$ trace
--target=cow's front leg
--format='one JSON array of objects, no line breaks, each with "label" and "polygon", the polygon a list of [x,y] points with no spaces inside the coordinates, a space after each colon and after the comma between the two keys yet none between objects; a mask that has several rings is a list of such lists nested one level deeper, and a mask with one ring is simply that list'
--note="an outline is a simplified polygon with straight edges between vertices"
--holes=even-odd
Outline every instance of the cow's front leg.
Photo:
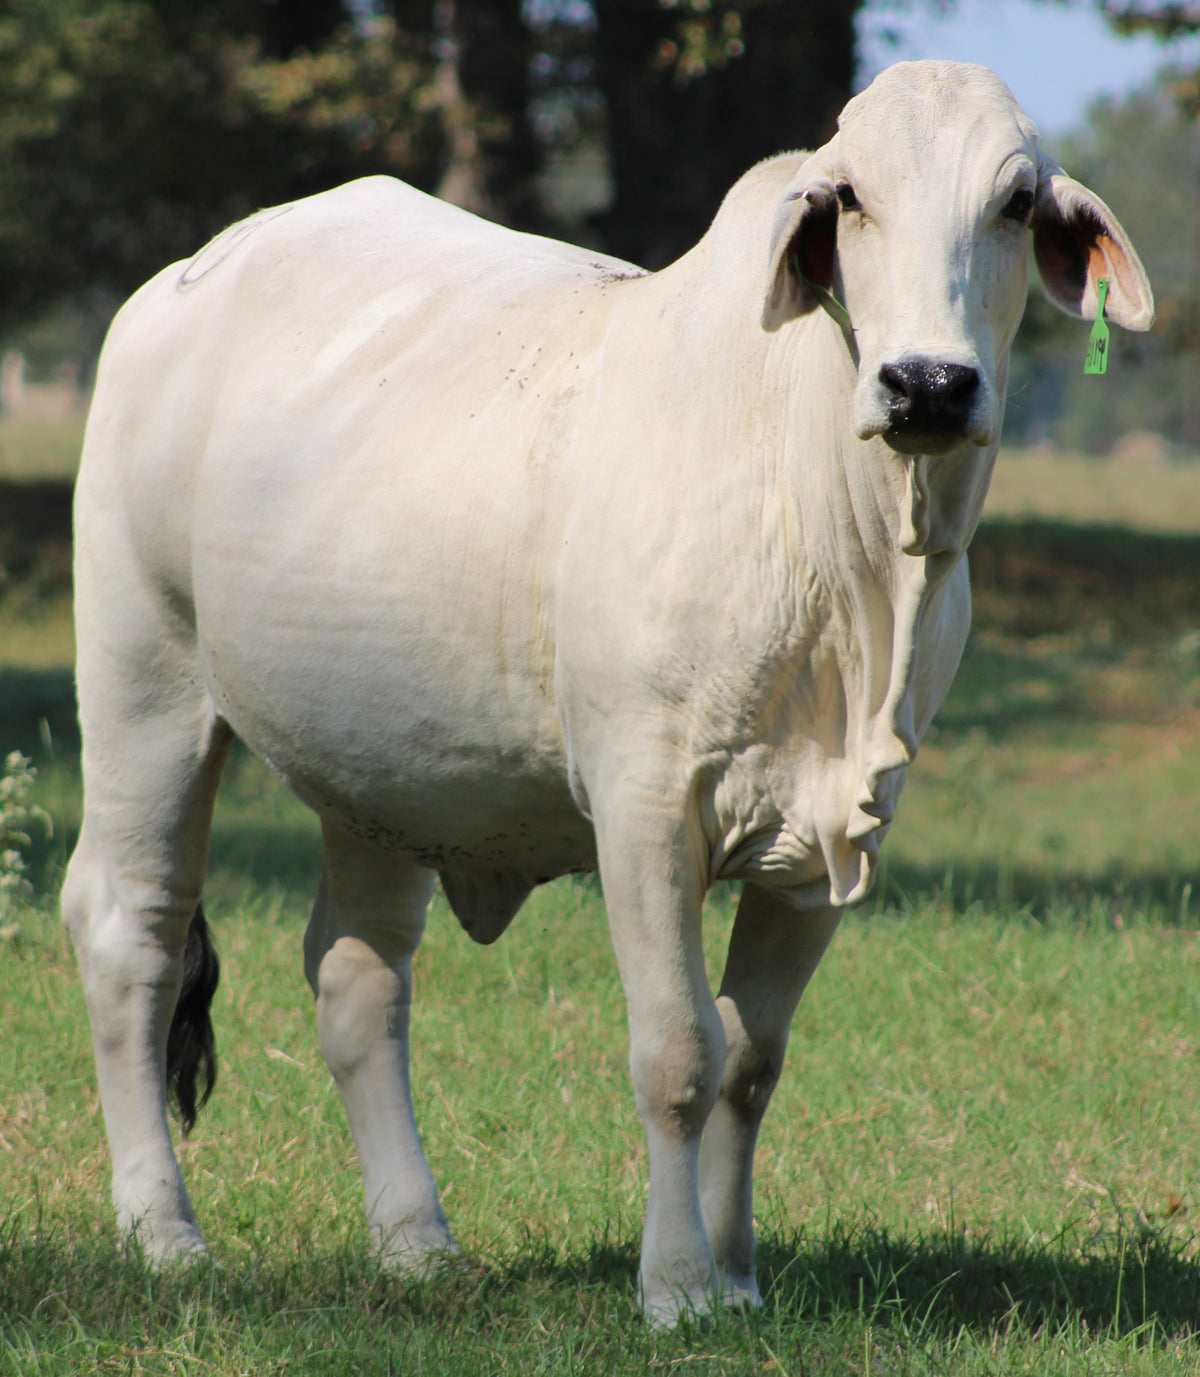
[{"label": "cow's front leg", "polygon": [[701,910],[705,882],[700,832],[650,809],[632,807],[596,821],[601,873],[610,926],[627,1003],[632,1077],[639,1111],[648,1139],[650,1174],[647,1215],[641,1254],[640,1289],[645,1314],[652,1324],[672,1324],[683,1312],[708,1313],[720,1297],[721,1282],[700,1210],[698,1172],[701,1133],[719,1091],[725,1039],[706,976],[701,943]]},{"label": "cow's front leg", "polygon": [[432,871],[358,841],[326,825],[323,879],[305,941],[305,971],[316,995],[319,1044],[341,1092],[362,1168],[367,1217],[374,1241],[386,1263],[406,1270],[419,1269],[431,1258],[454,1247],[420,1141],[413,1111],[409,1071],[409,1019],[412,991],[411,960],[423,933],[427,905],[436,877]]},{"label": "cow's front leg", "polygon": [[838,925],[841,910],[832,908],[797,910],[776,894],[747,883],[738,908],[717,1006],[724,1028],[727,1050],[719,1096],[703,1135],[700,1171],[703,1216],[729,1300],[751,1305],[762,1304],[756,1277],[753,1213],[753,1163],[758,1130],[780,1074],[794,1010]]}]

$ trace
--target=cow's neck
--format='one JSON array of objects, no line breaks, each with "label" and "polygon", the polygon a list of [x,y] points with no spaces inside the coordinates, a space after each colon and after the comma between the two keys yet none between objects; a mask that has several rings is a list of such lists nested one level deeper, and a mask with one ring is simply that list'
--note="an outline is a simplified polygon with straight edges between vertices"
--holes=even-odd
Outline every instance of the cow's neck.
[{"label": "cow's neck", "polygon": [[817,824],[836,898],[851,899],[867,888],[878,848],[918,743],[953,676],[968,626],[965,579],[953,577],[977,524],[996,452],[969,445],[944,458],[898,456],[882,440],[858,441],[849,413],[855,375],[844,356],[822,349],[825,371],[808,369],[788,387],[788,422],[780,463],[787,477],[782,487],[801,536],[795,548],[805,567],[794,585],[804,591],[796,617],[813,652],[807,664],[819,699],[843,703],[843,712],[822,715],[815,729],[829,737],[819,743],[830,765],[830,805]]}]

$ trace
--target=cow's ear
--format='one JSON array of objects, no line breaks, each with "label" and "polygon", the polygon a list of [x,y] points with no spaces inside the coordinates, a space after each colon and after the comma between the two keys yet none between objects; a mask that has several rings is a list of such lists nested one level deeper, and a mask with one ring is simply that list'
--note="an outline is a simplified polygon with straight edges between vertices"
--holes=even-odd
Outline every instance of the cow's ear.
[{"label": "cow's ear", "polygon": [[836,249],[838,203],[832,182],[814,172],[807,176],[803,167],[801,173],[789,186],[777,210],[771,237],[769,268],[762,318],[763,328],[773,331],[786,322],[815,309],[821,303],[812,285],[828,291],[833,283]]},{"label": "cow's ear", "polygon": [[1044,289],[1051,302],[1069,315],[1094,320],[1098,302],[1098,282],[1102,277],[1109,280],[1105,317],[1128,330],[1147,331],[1154,322],[1154,301],[1148,278],[1130,239],[1108,207],[1094,193],[1065,174],[1054,161],[1043,153],[1039,161],[1038,185],[1032,224],[1036,260]]}]

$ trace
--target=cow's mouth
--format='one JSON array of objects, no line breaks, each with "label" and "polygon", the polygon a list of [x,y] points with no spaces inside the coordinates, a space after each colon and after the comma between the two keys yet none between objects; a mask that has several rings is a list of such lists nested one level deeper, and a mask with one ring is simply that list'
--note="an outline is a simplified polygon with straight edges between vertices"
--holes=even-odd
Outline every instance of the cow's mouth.
[{"label": "cow's mouth", "polygon": [[970,437],[964,427],[940,431],[892,426],[882,432],[881,437],[896,453],[909,457],[924,455],[940,457],[962,446]]}]

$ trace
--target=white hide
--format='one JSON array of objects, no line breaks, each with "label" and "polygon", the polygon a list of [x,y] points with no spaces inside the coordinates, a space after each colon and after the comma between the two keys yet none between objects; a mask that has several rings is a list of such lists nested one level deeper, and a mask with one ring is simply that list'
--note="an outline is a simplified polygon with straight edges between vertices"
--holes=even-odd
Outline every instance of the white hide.
[{"label": "white hide", "polygon": [[[992,73],[948,64],[902,64],[850,103],[830,144],[759,165],[734,187],[700,245],[654,276],[582,250],[497,228],[388,179],[371,179],[251,218],[146,286],[116,320],[100,368],[77,494],[78,677],[84,742],[85,821],[63,900],[87,982],[120,1217],[160,1257],[203,1246],[166,1132],[161,1066],[186,924],[199,898],[213,794],[232,732],[242,737],[323,819],[326,873],[305,946],[324,1050],[343,1093],[363,1164],[370,1223],[387,1258],[409,1266],[452,1244],[413,1123],[406,1062],[410,971],[435,870],[466,928],[481,942],[497,937],[533,884],[599,865],[628,1005],[634,1085],[650,1143],[651,1185],[640,1284],[653,1320],[721,1300],[756,1303],[751,1178],[755,1134],[778,1074],[794,1005],[846,905],[866,893],[910,763],[957,666],[970,618],[966,559],[998,445],[1009,348],[1023,307],[1030,225],[1050,292],[1067,310],[1094,311],[1096,272],[1113,277],[1108,310],[1117,323],[1147,328],[1152,298],[1135,254],[1109,212],[1040,153],[1033,127]],[[699,939],[702,896],[716,878],[747,880],[719,998],[707,988]],[[830,290],[847,303],[853,342],[817,302]],[[946,377],[964,382],[952,406],[932,394]]]}]

